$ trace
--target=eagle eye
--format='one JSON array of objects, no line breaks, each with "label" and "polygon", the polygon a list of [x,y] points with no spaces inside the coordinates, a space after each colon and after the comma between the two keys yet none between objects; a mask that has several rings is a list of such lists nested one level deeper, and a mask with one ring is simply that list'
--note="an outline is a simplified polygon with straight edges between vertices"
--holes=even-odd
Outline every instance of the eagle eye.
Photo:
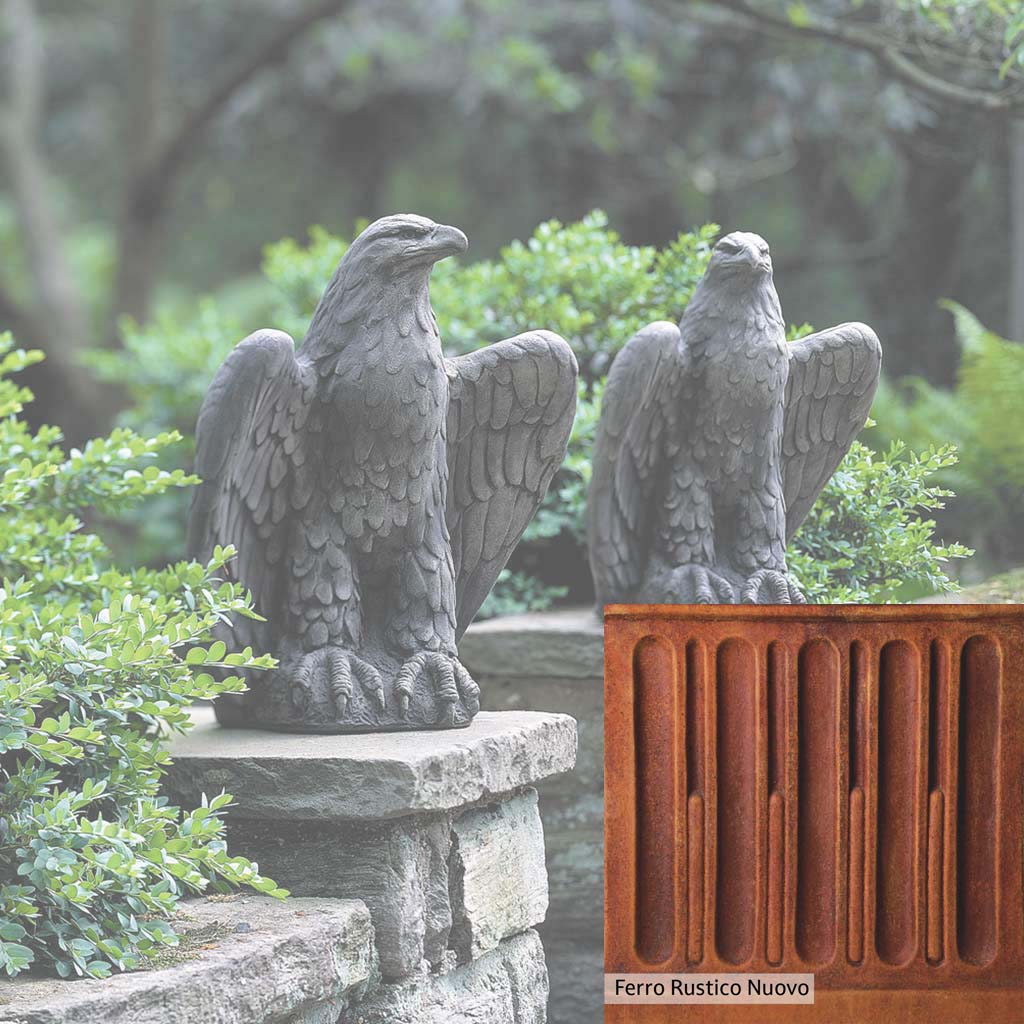
[{"label": "eagle eye", "polygon": [[720,241],[717,248],[722,252],[728,255],[735,255],[741,252],[741,246],[735,242],[727,241]]},{"label": "eagle eye", "polygon": [[412,240],[420,237],[425,233],[423,229],[417,226],[411,225],[406,225],[398,229],[395,233],[395,237],[404,240]]}]

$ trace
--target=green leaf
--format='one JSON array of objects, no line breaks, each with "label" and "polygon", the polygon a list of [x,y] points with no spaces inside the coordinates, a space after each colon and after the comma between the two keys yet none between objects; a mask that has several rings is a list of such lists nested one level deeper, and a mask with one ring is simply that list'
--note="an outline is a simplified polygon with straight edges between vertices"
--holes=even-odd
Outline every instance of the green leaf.
[{"label": "green leaf", "polygon": [[[191,702],[242,686],[240,679],[219,681],[190,669],[232,654],[212,633],[222,622],[250,607],[242,588],[216,578],[210,567],[188,562],[161,569],[116,567],[99,537],[88,532],[84,522],[118,514],[141,496],[186,483],[185,473],[161,469],[152,459],[177,434],[148,439],[122,428],[65,453],[51,427],[33,433],[16,415],[27,395],[2,377],[31,359],[11,359],[9,335],[0,343],[0,497],[0,548],[4,560],[0,607],[0,971],[11,977],[33,966],[64,977],[105,977],[115,970],[132,970],[146,951],[175,941],[173,928],[157,919],[171,917],[181,896],[225,878],[217,859],[226,856],[219,812],[229,804],[225,795],[185,817],[157,796],[169,758],[161,737],[186,726]],[[231,878],[235,885],[266,887],[258,873],[250,869]],[[242,663],[258,661],[249,650]]]}]

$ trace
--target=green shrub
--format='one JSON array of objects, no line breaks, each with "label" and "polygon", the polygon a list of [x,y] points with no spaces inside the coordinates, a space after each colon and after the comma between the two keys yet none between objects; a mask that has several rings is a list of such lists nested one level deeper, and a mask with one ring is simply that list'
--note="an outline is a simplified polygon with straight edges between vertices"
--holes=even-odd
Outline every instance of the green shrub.
[{"label": "green shrub", "polygon": [[1003,339],[983,326],[972,313],[952,301],[943,304],[953,315],[962,353],[955,389],[945,391],[915,377],[881,389],[874,405],[881,444],[900,437],[915,448],[950,443],[957,446],[961,460],[938,471],[937,480],[945,487],[955,491],[963,499],[941,517],[943,530],[980,549],[986,561],[997,567],[1024,563],[1024,344]]},{"label": "green shrub", "polygon": [[[719,228],[711,224],[681,235],[665,249],[625,245],[598,211],[573,224],[543,223],[526,242],[512,242],[495,259],[463,265],[449,259],[436,266],[432,280],[432,299],[447,352],[464,352],[535,327],[558,331],[572,346],[581,364],[580,401],[567,459],[482,613],[487,614],[544,607],[559,599],[589,600],[590,590],[584,542],[584,509],[603,378],[616,351],[642,326],[656,318],[678,320],[705,268]],[[246,327],[211,299],[201,304],[196,320],[182,325],[166,316],[145,327],[125,325],[125,351],[94,354],[92,364],[103,377],[127,387],[133,402],[124,422],[145,433],[172,429],[191,434],[201,397],[219,362],[243,335],[263,324],[287,330],[299,343],[323,289],[347,246],[346,241],[314,227],[306,245],[290,239],[267,246],[263,266],[271,301]],[[849,458],[797,539],[797,572],[816,599],[893,599],[889,580],[902,577],[936,590],[949,587],[940,561],[964,552],[932,543],[934,524],[917,516],[937,497],[924,482],[934,468],[926,456],[917,461],[901,450],[873,461],[860,449]],[[181,504],[158,519],[146,519],[131,552],[148,560],[179,551],[186,510]],[[863,528],[850,504],[837,490],[840,481],[866,505],[878,529]],[[898,543],[898,530],[907,529],[922,546]],[[811,330],[804,324],[789,331],[792,339]],[[188,448],[181,448],[177,465],[187,466]],[[939,457],[945,469],[953,455],[947,452]]]},{"label": "green shrub", "polygon": [[946,560],[970,556],[971,550],[958,543],[945,545],[935,542],[935,522],[918,514],[943,508],[950,491],[935,485],[933,477],[957,463],[953,446],[935,447],[916,455],[900,442],[894,442],[880,454],[856,440],[796,535],[786,556],[790,569],[799,580],[809,601],[816,603],[891,603],[957,588],[943,570]]},{"label": "green shrub", "polygon": [[9,334],[0,339],[0,763],[0,970],[11,976],[31,966],[70,975],[106,976],[113,968],[131,969],[158,947],[177,941],[168,918],[181,895],[233,883],[284,896],[252,863],[226,853],[221,816],[231,797],[223,794],[184,814],[157,794],[168,758],[162,743],[167,731],[186,729],[191,702],[244,688],[238,674],[217,680],[206,668],[269,667],[271,660],[227,651],[210,637],[213,624],[231,615],[252,615],[242,589],[215,579],[230,552],[222,552],[207,566],[181,562],[160,571],[112,569],[101,539],[83,528],[83,515],[113,516],[146,497],[164,495],[194,481],[180,470],[162,471],[153,462],[178,436],[166,433],[149,441],[124,428],[65,455],[54,428],[32,432],[17,416],[30,395],[5,377],[38,360],[40,354],[13,351]]},{"label": "green shrub", "polygon": [[561,334],[572,347],[580,364],[582,380],[588,387],[605,375],[615,353],[643,326],[654,319],[678,319],[705,270],[719,227],[708,224],[691,233],[683,233],[665,249],[625,245],[608,226],[606,216],[597,210],[576,224],[564,225],[555,220],[541,224],[527,242],[516,241],[505,247],[497,261],[482,261],[465,267],[440,265],[432,293],[443,337],[456,351],[467,351],[540,326]]}]

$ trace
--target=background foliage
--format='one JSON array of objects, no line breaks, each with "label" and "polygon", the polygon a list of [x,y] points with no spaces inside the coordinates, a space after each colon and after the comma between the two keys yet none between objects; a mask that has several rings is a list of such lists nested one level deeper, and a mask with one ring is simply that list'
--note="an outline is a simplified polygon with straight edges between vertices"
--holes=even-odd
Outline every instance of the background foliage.
[{"label": "background foliage", "polygon": [[601,206],[631,244],[665,246],[683,230],[706,221],[759,231],[772,243],[786,304],[814,324],[864,318],[886,339],[888,370],[950,385],[958,358],[951,324],[935,303],[952,296],[1008,337],[1024,337],[1024,258],[1007,259],[1023,239],[1024,133],[1016,127],[1023,108],[1021,5],[1005,0],[555,0],[234,0],[220,2],[0,0],[0,198],[0,322],[51,355],[33,374],[40,398],[37,420],[58,422],[76,442],[102,429],[118,398],[82,379],[75,356],[90,345],[118,346],[117,319],[127,313],[142,323],[169,304],[194,306],[195,294],[224,289],[243,302],[266,239],[300,235],[311,222],[337,227],[406,208],[460,225],[485,258],[551,216],[568,223]]},{"label": "background foliage", "polygon": [[956,444],[961,456],[957,464],[942,468],[936,479],[962,496],[941,517],[943,530],[967,541],[984,554],[987,565],[1020,565],[1024,559],[1024,345],[998,337],[962,306],[950,302],[944,304],[956,326],[961,355],[956,382],[952,389],[940,389],[919,378],[906,378],[881,390],[875,406],[886,438],[902,437],[911,445],[927,444],[938,436]]},{"label": "background foliage", "polygon": [[39,353],[13,350],[10,335],[0,338],[0,706],[0,971],[11,977],[32,966],[52,969],[62,976],[106,976],[112,968],[131,969],[160,946],[177,941],[169,917],[182,894],[240,883],[274,895],[285,895],[251,863],[226,853],[221,816],[231,797],[217,794],[202,807],[182,812],[157,794],[168,756],[162,742],[167,731],[186,729],[190,703],[244,687],[237,674],[215,680],[206,666],[234,670],[271,664],[251,651],[227,654],[222,643],[211,643],[210,628],[226,615],[250,613],[242,589],[215,579],[228,551],[206,566],[180,562],[158,571],[113,569],[100,538],[84,529],[81,516],[93,508],[112,516],[148,497],[166,494],[192,481],[179,470],[161,471],[153,461],[178,435],[164,434],[149,441],[124,428],[65,454],[56,429],[32,432],[17,416],[30,394],[5,377],[39,360]]}]

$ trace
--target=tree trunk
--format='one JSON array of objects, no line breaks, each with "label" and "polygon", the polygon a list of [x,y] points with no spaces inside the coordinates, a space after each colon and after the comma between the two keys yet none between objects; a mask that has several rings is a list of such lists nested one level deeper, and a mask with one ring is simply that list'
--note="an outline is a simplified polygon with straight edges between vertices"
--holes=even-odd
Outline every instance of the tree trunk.
[{"label": "tree trunk", "polygon": [[232,99],[256,77],[287,62],[291,47],[316,25],[340,13],[352,0],[321,0],[280,24],[264,45],[230,71],[191,112],[187,113],[169,134],[160,130],[163,52],[162,38],[167,4],[158,0],[138,0],[129,30],[133,45],[141,50],[136,65],[139,78],[134,130],[138,135],[128,182],[124,190],[125,201],[119,228],[118,266],[113,315],[127,313],[141,320],[147,316],[159,267],[160,252],[176,181],[200,150],[208,131]]},{"label": "tree trunk", "polygon": [[1010,191],[1010,245],[1009,306],[1008,337],[1024,343],[1024,118],[1010,122],[1010,171],[1009,175]]},{"label": "tree trunk", "polygon": [[[163,239],[162,200],[154,201],[139,195],[136,186],[147,173],[159,150],[164,110],[166,5],[157,0],[134,0],[126,31],[128,48],[135,56],[130,85],[132,100],[125,136],[126,178],[123,188],[125,200],[120,215],[117,244],[118,262],[111,313],[114,319],[124,314],[141,321],[148,315]],[[116,339],[116,322],[110,334]]]},{"label": "tree trunk", "polygon": [[[46,352],[48,361],[26,377],[27,383],[37,391],[43,410],[51,415],[74,443],[88,436],[100,408],[99,389],[77,361],[89,338],[89,317],[68,258],[64,227],[60,224],[52,203],[54,187],[39,136],[45,100],[44,41],[34,4],[29,0],[7,0],[5,11],[10,38],[10,58],[7,69],[8,98],[0,132],[0,156],[6,166],[32,291],[30,308],[21,312],[22,344],[37,346]],[[17,326],[18,316],[11,317],[11,326]]]},{"label": "tree trunk", "polygon": [[896,375],[920,375],[943,387],[951,385],[960,359],[951,318],[938,305],[939,300],[953,293],[956,262],[967,212],[964,196],[978,159],[971,145],[972,131],[965,130],[962,118],[949,118],[940,111],[933,125],[923,125],[896,139],[907,161],[904,176],[905,223],[895,237],[887,258],[881,265],[885,275],[876,281],[876,299],[890,323],[891,338],[897,343],[887,350],[888,368]]}]

